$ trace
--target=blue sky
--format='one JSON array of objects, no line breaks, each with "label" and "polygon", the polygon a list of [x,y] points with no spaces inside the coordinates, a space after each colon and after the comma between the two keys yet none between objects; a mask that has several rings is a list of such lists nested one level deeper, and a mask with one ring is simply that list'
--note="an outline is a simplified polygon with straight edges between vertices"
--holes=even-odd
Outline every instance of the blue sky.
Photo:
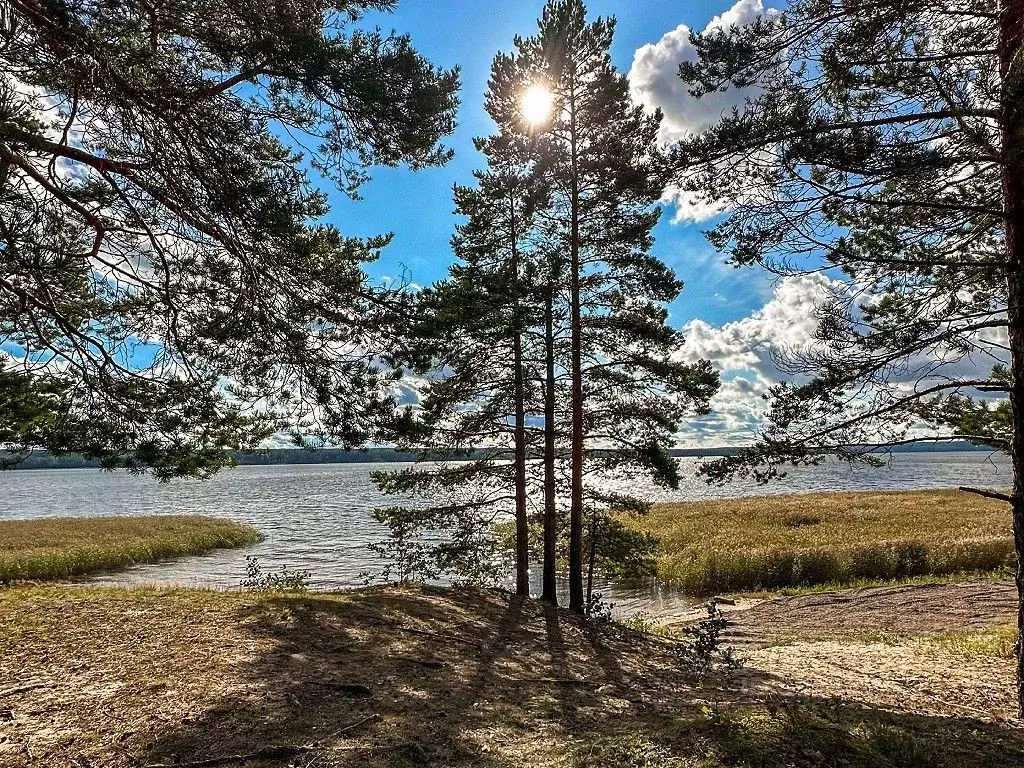
[{"label": "blue sky", "polygon": [[[452,259],[448,242],[457,219],[452,212],[451,188],[454,183],[470,184],[472,171],[483,164],[472,145],[472,137],[491,134],[493,126],[482,107],[492,57],[499,51],[510,51],[514,34],[533,35],[544,0],[456,0],[443,4],[430,0],[401,0],[396,13],[371,15],[366,22],[411,35],[417,49],[437,65],[462,68],[462,87],[458,129],[448,141],[456,156],[446,167],[413,173],[403,169],[376,169],[362,191],[363,200],[352,202],[339,193],[332,194],[332,220],[348,235],[366,236],[391,231],[396,239],[371,271],[375,276],[396,275],[405,268],[412,280],[423,285],[443,277]],[[765,303],[772,288],[767,276],[755,270],[736,270],[727,266],[701,234],[702,225],[672,223],[671,210],[666,212],[656,232],[656,252],[687,284],[682,296],[671,306],[671,322],[679,328],[697,317],[715,326],[745,317]],[[682,2],[667,0],[620,2],[593,0],[587,4],[592,16],[615,16],[618,24],[612,55],[621,72],[629,72],[637,48],[657,41],[681,24],[700,30],[715,16],[728,10],[733,2]]]}]

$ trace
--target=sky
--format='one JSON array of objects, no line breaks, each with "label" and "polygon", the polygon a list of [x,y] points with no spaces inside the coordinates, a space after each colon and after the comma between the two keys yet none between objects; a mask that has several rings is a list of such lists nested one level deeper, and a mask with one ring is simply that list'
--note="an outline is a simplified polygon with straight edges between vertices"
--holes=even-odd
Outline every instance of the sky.
[{"label": "sky", "polygon": [[[396,238],[372,271],[379,276],[393,276],[405,270],[412,281],[423,285],[444,277],[452,258],[448,242],[457,219],[452,212],[452,184],[471,184],[473,170],[483,166],[483,159],[472,146],[472,137],[489,135],[495,130],[482,105],[492,59],[498,51],[511,51],[514,34],[533,35],[544,0],[453,0],[440,20],[437,0],[401,0],[395,13],[374,15],[366,20],[384,29],[410,34],[417,49],[439,67],[461,67],[462,83],[458,129],[446,144],[455,151],[455,158],[444,167],[414,173],[404,169],[375,169],[370,182],[362,189],[362,200],[354,202],[337,193],[332,196],[334,221],[348,234],[363,236],[390,230]],[[728,267],[700,233],[707,224],[673,223],[674,211],[667,209],[656,232],[656,252],[689,286],[671,308],[673,323],[681,326],[697,317],[716,324],[744,317],[763,304],[772,287],[765,274]],[[658,42],[681,24],[702,30],[713,17],[731,9],[731,2],[684,2],[665,0],[622,1],[592,0],[587,5],[592,16],[615,16],[618,22],[612,58],[621,72],[629,72],[639,48]],[[664,72],[672,78],[680,60],[672,56]]]},{"label": "sky", "polygon": [[[362,236],[392,232],[395,239],[370,273],[381,279],[402,275],[421,286],[443,278],[453,259],[448,241],[458,220],[452,211],[452,184],[471,184],[473,170],[483,166],[483,159],[472,146],[472,137],[492,134],[494,127],[482,106],[491,63],[495,53],[511,51],[514,35],[534,35],[544,0],[455,0],[442,6],[434,0],[401,0],[395,13],[370,16],[365,22],[410,35],[416,48],[439,67],[460,67],[462,83],[458,128],[446,143],[456,154],[446,166],[414,173],[404,169],[375,169],[358,202],[333,193],[333,220],[346,234]],[[684,426],[679,445],[747,444],[756,439],[764,408],[763,394],[780,378],[770,350],[782,344],[805,345],[814,331],[812,304],[824,294],[829,280],[819,275],[777,281],[759,268],[733,269],[702,235],[715,213],[695,206],[667,204],[656,233],[655,254],[676,271],[687,287],[670,307],[670,324],[684,330],[689,342],[679,355],[687,359],[709,358],[722,375],[723,387],[712,402],[714,414]],[[676,75],[679,63],[693,52],[688,33],[720,25],[748,23],[761,14],[775,12],[760,0],[619,0],[589,0],[590,16],[614,16],[618,22],[611,57],[621,72],[628,74],[634,98],[649,108],[660,107],[666,115],[661,131],[664,140],[701,128],[744,97],[742,93],[717,94],[696,104]]]}]

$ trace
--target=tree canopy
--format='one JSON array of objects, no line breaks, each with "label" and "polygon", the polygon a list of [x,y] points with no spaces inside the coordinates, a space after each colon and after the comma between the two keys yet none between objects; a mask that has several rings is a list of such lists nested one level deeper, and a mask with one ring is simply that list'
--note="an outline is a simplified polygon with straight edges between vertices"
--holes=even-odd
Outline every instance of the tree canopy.
[{"label": "tree canopy", "polygon": [[[717,480],[741,471],[770,479],[788,463],[814,463],[829,454],[852,460],[873,458],[878,448],[915,440],[960,437],[1010,451],[1014,467],[1012,493],[993,493],[1011,503],[1018,556],[1017,584],[1024,610],[1024,218],[1024,53],[1024,4],[1014,0],[974,0],[953,4],[905,0],[795,0],[782,15],[693,37],[699,58],[680,65],[680,75],[697,97],[730,87],[749,89],[750,99],[705,131],[682,141],[674,152],[678,184],[724,207],[728,214],[708,235],[738,265],[758,264],[782,275],[820,270],[831,279],[831,297],[818,311],[820,321],[814,345],[782,354],[779,366],[794,379],[773,389],[768,422],[759,444],[706,469]],[[1024,655],[1019,654],[1020,704],[1024,713]]]},{"label": "tree canopy", "polygon": [[450,157],[440,142],[454,127],[459,74],[437,68],[417,53],[408,37],[384,34],[359,24],[364,12],[393,10],[394,0],[252,3],[233,0],[105,3],[94,0],[10,0],[0,12],[0,330],[5,375],[19,373],[41,383],[57,403],[51,424],[4,435],[8,447],[77,451],[113,464],[152,468],[159,476],[211,473],[227,461],[227,449],[251,447],[276,430],[347,445],[362,443],[394,408],[389,389],[390,369],[379,357],[401,292],[387,293],[371,285],[361,265],[375,258],[389,238],[354,239],[322,221],[329,208],[323,185],[332,183],[354,198],[371,165],[433,166]]}]

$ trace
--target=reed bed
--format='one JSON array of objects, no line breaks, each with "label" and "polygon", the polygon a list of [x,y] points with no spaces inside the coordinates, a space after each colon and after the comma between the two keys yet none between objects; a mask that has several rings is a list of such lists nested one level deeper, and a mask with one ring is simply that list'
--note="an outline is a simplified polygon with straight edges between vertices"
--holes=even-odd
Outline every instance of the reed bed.
[{"label": "reed bed", "polygon": [[1003,503],[956,490],[925,491],[822,493],[658,505],[646,518],[626,522],[631,526],[659,536],[658,576],[692,595],[708,595],[716,592],[766,590],[898,580],[926,576],[991,573],[1012,567],[1014,559],[1009,508]]},{"label": "reed bed", "polygon": [[141,563],[157,562],[164,559],[206,553],[214,549],[239,547],[261,541],[262,535],[250,526],[205,516],[160,515],[154,516],[72,518],[51,518],[0,521],[0,583],[37,580],[46,581],[73,578],[98,572],[119,570]]}]

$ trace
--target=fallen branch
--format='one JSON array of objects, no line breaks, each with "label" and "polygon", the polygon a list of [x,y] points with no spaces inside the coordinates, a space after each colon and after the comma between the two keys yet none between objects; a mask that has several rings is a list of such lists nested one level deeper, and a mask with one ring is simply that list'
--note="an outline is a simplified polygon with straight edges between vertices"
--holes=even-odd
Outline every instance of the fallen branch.
[{"label": "fallen branch", "polygon": [[45,683],[37,682],[25,684],[2,690],[0,690],[0,698],[45,687],[48,685]]},{"label": "fallen branch", "polygon": [[218,766],[242,763],[249,761],[273,759],[287,759],[299,756],[317,748],[315,745],[306,746],[292,745],[279,745],[266,747],[247,753],[221,756],[194,761],[182,762],[149,764],[146,768],[210,768]]},{"label": "fallen branch", "polygon": [[599,682],[585,679],[567,678],[545,678],[526,677],[522,678],[509,678],[510,681],[519,682],[549,684],[582,685],[588,686],[591,685],[596,686],[601,684]]},{"label": "fallen branch", "polygon": [[367,723],[379,720],[383,717],[378,713],[373,713],[368,716],[343,727],[334,732],[328,737],[316,743],[321,744],[331,738],[334,738]]},{"label": "fallen branch", "polygon": [[1010,503],[1014,502],[1012,496],[994,491],[969,487],[960,486],[958,490],[965,492],[976,494],[985,497]]}]

